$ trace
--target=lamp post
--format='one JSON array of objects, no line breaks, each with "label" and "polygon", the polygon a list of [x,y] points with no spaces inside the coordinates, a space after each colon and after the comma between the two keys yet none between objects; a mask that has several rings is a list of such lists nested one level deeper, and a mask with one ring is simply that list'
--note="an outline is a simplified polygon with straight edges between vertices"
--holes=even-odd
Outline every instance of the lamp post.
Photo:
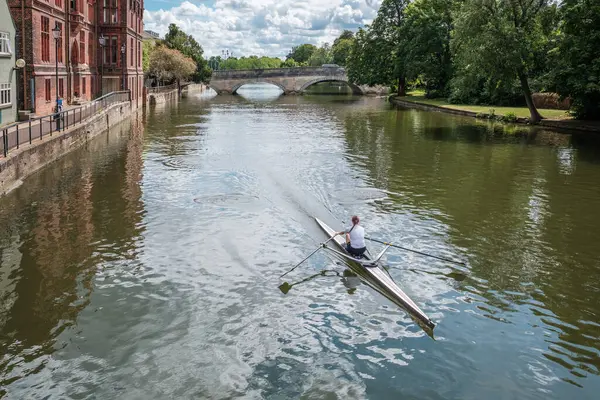
[{"label": "lamp post", "polygon": [[126,85],[125,80],[126,57],[126,46],[124,42],[121,47],[121,53],[122,73],[122,86],[121,90],[125,90]]},{"label": "lamp post", "polygon": [[104,49],[106,42],[106,38],[101,34],[98,40],[101,47],[101,54],[99,62],[100,62],[100,96],[104,95],[103,94],[103,74],[104,54]]},{"label": "lamp post", "polygon": [[60,40],[61,34],[61,30],[58,24],[56,22],[55,27],[52,31],[53,36],[55,40],[55,64],[56,96],[56,108],[57,114],[60,110],[59,109],[59,104],[58,71],[58,41]]}]

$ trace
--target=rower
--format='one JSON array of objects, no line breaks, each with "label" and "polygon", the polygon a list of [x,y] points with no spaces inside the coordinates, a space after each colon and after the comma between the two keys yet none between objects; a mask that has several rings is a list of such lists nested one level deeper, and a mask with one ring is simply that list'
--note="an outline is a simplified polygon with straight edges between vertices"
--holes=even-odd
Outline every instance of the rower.
[{"label": "rower", "polygon": [[352,216],[352,227],[344,231],[338,232],[335,234],[340,235],[346,234],[346,250],[353,256],[360,259],[366,250],[365,238],[365,232],[363,227],[359,225],[360,220],[358,216]]}]

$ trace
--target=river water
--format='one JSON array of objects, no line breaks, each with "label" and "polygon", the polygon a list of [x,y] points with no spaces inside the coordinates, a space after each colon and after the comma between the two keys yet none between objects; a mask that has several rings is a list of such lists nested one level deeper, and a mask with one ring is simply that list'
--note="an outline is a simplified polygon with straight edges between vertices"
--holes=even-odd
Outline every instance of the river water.
[{"label": "river water", "polygon": [[[575,136],[525,128],[506,127],[438,113],[394,109],[382,99],[341,96],[283,97],[260,86],[247,86],[236,96],[210,98],[200,95],[183,100],[177,107],[155,107],[46,167],[0,201],[0,398],[65,399],[233,398],[266,399],[593,399],[600,389],[600,142],[592,136]],[[278,277],[311,252],[325,237],[313,220],[314,215],[340,230],[353,214],[359,214],[368,234],[423,252],[466,261],[466,268],[401,250],[389,251],[385,259],[397,284],[438,324],[432,338],[399,309],[355,281],[343,279],[344,263],[322,252],[282,279]],[[277,288],[285,280],[291,284],[317,274],[284,294]]]}]

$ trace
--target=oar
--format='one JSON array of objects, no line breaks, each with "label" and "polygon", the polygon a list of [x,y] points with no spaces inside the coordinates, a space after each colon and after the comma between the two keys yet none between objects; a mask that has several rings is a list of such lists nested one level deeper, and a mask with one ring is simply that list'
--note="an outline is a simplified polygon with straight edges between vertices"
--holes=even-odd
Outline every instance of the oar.
[{"label": "oar", "polygon": [[291,272],[299,266],[313,255],[322,248],[323,248],[325,244],[326,244],[338,235],[336,233],[335,235],[331,237],[326,241],[320,244],[319,247],[308,256],[290,270],[282,275],[281,274],[280,278],[286,275]]},{"label": "oar", "polygon": [[450,259],[445,258],[436,256],[418,251],[395,245],[391,243],[386,242],[371,238],[365,237],[365,239],[393,247],[412,252],[425,256],[430,257],[459,265],[467,266],[464,262],[461,262]]},{"label": "oar", "polygon": [[277,287],[283,292],[281,293],[287,294],[291,289],[293,287],[309,281],[316,278],[320,276],[334,276],[332,275],[327,275],[328,272],[332,272],[337,276],[339,276],[339,272],[338,272],[334,270],[322,270],[320,272],[303,279],[297,282],[291,283],[287,282],[287,281]]}]

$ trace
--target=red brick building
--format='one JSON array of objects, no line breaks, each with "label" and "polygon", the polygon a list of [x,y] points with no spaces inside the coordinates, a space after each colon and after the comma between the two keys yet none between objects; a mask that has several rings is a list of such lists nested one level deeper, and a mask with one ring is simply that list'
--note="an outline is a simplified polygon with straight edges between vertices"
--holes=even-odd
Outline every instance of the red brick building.
[{"label": "red brick building", "polygon": [[[19,110],[29,110],[37,115],[51,114],[55,106],[57,94],[64,99],[63,104],[72,104],[91,100],[103,94],[119,90],[131,90],[132,98],[137,106],[142,106],[143,81],[142,60],[143,0],[7,0],[17,29],[17,58],[24,58],[27,64],[18,76]],[[55,80],[58,71],[58,86]]]}]

